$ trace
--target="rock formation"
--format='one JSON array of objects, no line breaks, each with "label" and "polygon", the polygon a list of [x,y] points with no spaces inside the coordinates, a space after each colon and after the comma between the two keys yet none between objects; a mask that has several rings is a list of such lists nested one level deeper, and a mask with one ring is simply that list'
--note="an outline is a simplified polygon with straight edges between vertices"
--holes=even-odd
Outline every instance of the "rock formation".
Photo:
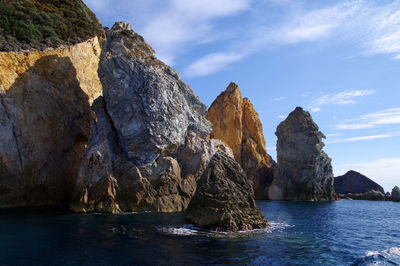
[{"label": "rock formation", "polygon": [[175,212],[185,210],[196,189],[196,182],[217,149],[225,149],[221,142],[209,139],[211,125],[205,118],[206,108],[194,94],[192,90],[179,77],[176,71],[166,65],[155,57],[153,49],[125,23],[116,23],[107,33],[107,39],[102,53],[99,71],[100,78],[104,89],[104,96],[96,101],[93,107],[96,114],[96,120],[93,125],[90,140],[83,159],[72,205],[73,210],[81,212],[95,211],[104,212],[139,211]]},{"label": "rock formation", "polygon": [[256,206],[254,198],[252,186],[239,164],[232,158],[228,156],[223,152],[217,152],[212,158],[207,168],[201,177],[198,182],[198,188],[189,205],[186,214],[187,219],[198,226],[220,231],[230,231],[249,230],[259,228],[264,228],[268,225],[260,211]]},{"label": "rock formation", "polygon": [[400,188],[397,186],[395,186],[392,190],[391,197],[392,201],[400,202]]},{"label": "rock formation", "polygon": [[97,36],[84,42],[72,46],[42,51],[20,52],[0,52],[0,207],[11,207],[57,205],[68,205],[79,169],[86,142],[89,137],[92,114],[90,107],[93,100],[101,95],[102,89],[97,72],[100,53],[100,46]]},{"label": "rock formation", "polygon": [[277,128],[276,134],[278,138],[277,145],[277,157],[278,161],[274,171],[274,179],[271,186],[268,189],[269,198],[273,200],[299,200],[320,201],[335,200],[335,195],[333,185],[333,175],[332,171],[331,160],[323,150],[324,143],[321,140],[326,137],[320,132],[318,127],[312,119],[310,114],[298,106]]},{"label": "rock formation", "polygon": [[346,199],[361,200],[368,200],[379,201],[383,201],[387,200],[387,196],[383,193],[380,191],[373,190],[369,190],[369,191],[361,193],[357,193],[339,194],[340,198]]},{"label": "rock formation", "polygon": [[384,194],[384,189],[378,184],[367,177],[355,171],[348,171],[345,175],[334,178],[334,188],[336,193],[341,194],[347,194],[349,193],[354,194],[358,194],[367,192],[371,190],[379,191]]},{"label": "rock formation", "polygon": [[235,158],[240,164],[244,170],[247,176],[253,183],[256,197],[265,199],[265,188],[268,182],[266,179],[268,170],[270,166],[270,159],[267,153],[265,139],[264,140],[262,125],[254,108],[249,99],[245,98],[243,99],[240,91],[238,87],[235,83],[231,83],[224,92],[222,92],[212,104],[208,111],[206,118],[213,124],[212,128],[211,137],[222,141],[228,145],[232,150]]}]

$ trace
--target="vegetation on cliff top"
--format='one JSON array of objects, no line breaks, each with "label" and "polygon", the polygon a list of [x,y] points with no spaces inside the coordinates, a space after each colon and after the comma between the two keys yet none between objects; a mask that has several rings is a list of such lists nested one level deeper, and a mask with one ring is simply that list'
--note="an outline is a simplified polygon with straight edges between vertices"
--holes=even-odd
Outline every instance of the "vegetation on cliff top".
[{"label": "vegetation on cliff top", "polygon": [[64,44],[69,45],[84,41],[95,36],[99,36],[103,34],[103,28],[92,11],[80,0],[0,0],[0,51],[15,51],[27,49],[44,49],[50,47],[57,47]]}]

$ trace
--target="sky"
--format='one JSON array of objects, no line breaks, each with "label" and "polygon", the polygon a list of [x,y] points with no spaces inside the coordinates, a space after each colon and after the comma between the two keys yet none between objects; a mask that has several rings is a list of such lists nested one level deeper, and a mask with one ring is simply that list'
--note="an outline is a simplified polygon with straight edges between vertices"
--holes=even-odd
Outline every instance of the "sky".
[{"label": "sky", "polygon": [[156,51],[156,56],[177,70],[184,81],[190,85],[203,102],[209,106],[231,81],[238,84],[244,97],[248,97],[259,114],[266,139],[268,153],[276,159],[276,128],[296,106],[300,106],[311,113],[314,120],[326,136],[324,149],[331,158],[335,175],[341,175],[350,170],[358,171],[382,185],[387,192],[396,185],[400,185],[400,0],[245,0],[83,0],[95,12],[104,26],[111,27],[115,21],[127,21]]}]

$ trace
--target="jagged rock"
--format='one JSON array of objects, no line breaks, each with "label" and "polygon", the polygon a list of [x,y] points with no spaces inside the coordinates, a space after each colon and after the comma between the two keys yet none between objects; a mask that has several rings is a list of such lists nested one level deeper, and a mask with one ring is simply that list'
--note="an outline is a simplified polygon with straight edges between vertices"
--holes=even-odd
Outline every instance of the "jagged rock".
[{"label": "jagged rock", "polygon": [[[104,90],[104,97],[93,106],[98,120],[93,124],[90,140],[81,167],[80,177],[76,185],[74,199],[71,206],[73,210],[82,212],[95,211],[113,212],[128,211],[142,211],[175,212],[185,210],[196,189],[196,181],[204,170],[215,151],[219,149],[226,149],[221,142],[209,138],[211,124],[205,119],[206,108],[195,95],[190,87],[181,80],[176,71],[166,65],[155,57],[153,49],[137,34],[132,30],[129,24],[121,22],[115,24],[107,33],[107,38],[101,58],[99,73]],[[103,188],[99,192],[98,187]]]},{"label": "jagged rock", "polygon": [[260,228],[266,228],[267,222],[260,211],[256,206],[254,198],[252,186],[239,164],[232,158],[227,155],[223,152],[217,152],[212,158],[206,170],[198,181],[198,188],[189,205],[186,214],[187,219],[198,226],[220,231],[231,231],[248,230]]},{"label": "jagged rock", "polygon": [[362,193],[358,193],[354,194],[352,193],[344,194],[340,194],[340,197],[343,198],[357,200],[364,200],[381,201],[385,201],[386,199],[386,198],[385,194],[380,191],[373,190],[369,190],[369,191]]},{"label": "jagged rock", "polygon": [[265,190],[266,185],[269,181],[265,180],[269,170],[270,164],[270,158],[267,153],[266,148],[266,144],[261,123],[253,106],[248,98],[243,99],[240,91],[238,87],[235,83],[230,83],[226,90],[220,94],[212,104],[208,111],[206,118],[213,124],[211,135],[212,138],[221,140],[229,146],[232,150],[235,158],[240,164],[244,170],[247,176],[253,183],[256,198],[266,199],[266,194]]},{"label": "jagged rock", "polygon": [[43,51],[36,51],[20,53],[16,52],[0,52],[0,208],[13,207],[60,205],[68,206],[76,179],[79,171],[80,163],[90,131],[90,123],[93,114],[90,109],[91,102],[102,93],[102,89],[97,72],[100,53],[100,46],[97,37],[69,47]]},{"label": "jagged rock", "polygon": [[391,197],[392,201],[395,201],[400,202],[400,188],[397,186],[395,186],[392,190]]},{"label": "jagged rock", "polygon": [[336,177],[335,176],[334,183],[335,192],[341,194],[347,194],[349,193],[354,194],[358,194],[367,192],[371,190],[378,191],[384,193],[384,189],[378,184],[367,177],[355,171],[348,171],[345,175]]},{"label": "jagged rock", "polygon": [[321,140],[326,137],[320,132],[318,127],[312,119],[310,114],[298,106],[278,127],[276,133],[278,138],[277,145],[277,154],[278,162],[274,172],[274,179],[268,193],[271,200],[303,200],[318,201],[335,200],[335,195],[333,185],[333,175],[332,171],[331,160],[323,150],[324,143]]}]

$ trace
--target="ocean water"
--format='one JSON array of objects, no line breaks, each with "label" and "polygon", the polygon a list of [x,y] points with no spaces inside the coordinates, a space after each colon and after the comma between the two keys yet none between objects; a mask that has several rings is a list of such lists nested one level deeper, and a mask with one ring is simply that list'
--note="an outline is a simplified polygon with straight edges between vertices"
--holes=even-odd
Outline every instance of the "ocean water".
[{"label": "ocean water", "polygon": [[184,265],[207,264],[268,265],[400,265],[400,203],[388,202],[356,201],[341,200],[336,202],[328,203],[284,202],[257,202],[271,224],[268,229],[232,234],[215,233],[199,229],[186,223],[182,214],[155,214],[147,213],[118,215],[49,213],[25,212],[0,212],[0,265],[152,265],[163,264]]}]

